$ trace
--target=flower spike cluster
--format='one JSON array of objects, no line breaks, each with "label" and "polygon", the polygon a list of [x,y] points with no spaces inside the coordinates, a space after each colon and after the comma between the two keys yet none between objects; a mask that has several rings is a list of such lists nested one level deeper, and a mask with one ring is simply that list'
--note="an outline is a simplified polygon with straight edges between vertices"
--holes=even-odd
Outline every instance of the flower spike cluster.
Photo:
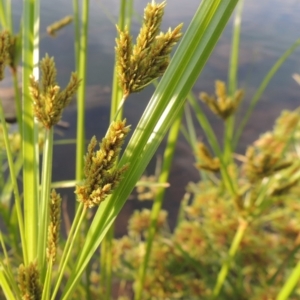
[{"label": "flower spike cluster", "polygon": [[10,40],[11,40],[9,32],[5,30],[6,31],[1,32],[0,35],[0,81],[3,80],[4,76],[4,70],[6,66],[9,61],[9,56]]},{"label": "flower spike cluster", "polygon": [[167,33],[159,33],[165,6],[165,1],[157,5],[154,1],[148,4],[144,12],[144,18],[143,25],[136,40],[136,44],[132,47],[132,40],[127,27],[122,31],[117,27],[119,34],[119,38],[116,39],[116,46],[117,68],[119,83],[122,89],[125,98],[131,93],[140,91],[147,85],[156,78],[160,77],[165,71],[169,63],[170,58],[170,54],[174,45],[178,42],[182,34],[181,31],[183,24],[178,25],[172,32],[170,28]]},{"label": "flower spike cluster", "polygon": [[211,96],[205,93],[201,93],[200,95],[200,99],[205,103],[206,103],[213,113],[225,120],[234,113],[237,109],[244,95],[244,94],[243,90],[237,90],[234,95],[233,97],[228,96],[227,93],[225,83],[217,80],[215,84],[215,88],[216,94],[217,97]]},{"label": "flower spike cluster", "polygon": [[46,28],[47,32],[50,36],[55,37],[57,32],[69,24],[73,21],[73,17],[71,16],[65,16],[65,17],[53,23]]},{"label": "flower spike cluster", "polygon": [[203,143],[199,143],[198,146],[197,156],[199,157],[200,161],[201,162],[197,164],[197,168],[213,172],[218,172],[220,169],[220,162],[218,158],[216,157],[212,157],[207,147]]},{"label": "flower spike cluster", "polygon": [[41,299],[42,293],[42,286],[40,282],[40,278],[38,270],[37,263],[30,263],[26,268],[24,265],[20,265],[18,272],[18,284],[22,295],[22,299]]},{"label": "flower spike cluster", "polygon": [[48,228],[47,250],[47,259],[53,263],[55,262],[56,256],[60,232],[61,214],[61,200],[62,200],[59,194],[57,194],[55,190],[52,190],[50,197],[50,204],[49,202],[50,210],[50,222]]},{"label": "flower spike cluster", "polygon": [[87,207],[91,207],[99,205],[116,187],[120,181],[123,173],[127,170],[128,166],[126,165],[118,169],[116,168],[115,164],[125,138],[129,131],[129,126],[125,126],[127,120],[117,121],[112,123],[105,138],[103,138],[99,151],[94,151],[97,144],[97,141],[95,137],[91,139],[85,159],[85,167],[84,172],[85,176],[85,180],[82,185],[77,185],[75,192],[78,198],[78,201],[83,203]]},{"label": "flower spike cluster", "polygon": [[81,80],[78,78],[76,73],[72,73],[70,80],[66,88],[62,92],[56,82],[56,69],[54,60],[53,56],[51,59],[46,53],[46,57],[41,60],[40,65],[42,75],[40,84],[36,81],[34,77],[30,77],[30,92],[33,99],[33,107],[34,113],[37,119],[42,123],[45,128],[49,129],[53,126],[58,123],[61,118],[62,112],[65,107],[69,104],[72,98],[77,91]]}]

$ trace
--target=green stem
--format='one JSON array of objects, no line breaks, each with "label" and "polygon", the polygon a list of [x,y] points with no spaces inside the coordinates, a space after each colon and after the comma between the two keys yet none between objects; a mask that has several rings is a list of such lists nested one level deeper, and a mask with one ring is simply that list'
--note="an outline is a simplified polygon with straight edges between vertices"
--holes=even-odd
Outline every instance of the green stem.
[{"label": "green stem", "polygon": [[46,274],[43,287],[42,300],[49,300],[50,298],[51,285],[52,271],[53,263],[52,265],[52,261],[50,258],[50,262],[49,260]]},{"label": "green stem", "polygon": [[73,0],[73,6],[74,24],[74,46],[75,58],[75,62],[76,70],[78,71],[79,60],[80,42],[80,37],[79,18],[79,9],[78,0]]},{"label": "green stem", "polygon": [[8,29],[8,22],[5,9],[4,0],[0,0],[0,22],[1,26],[5,29]]},{"label": "green stem", "polygon": [[4,271],[1,267],[0,272],[0,285],[4,294],[6,299],[15,299],[15,296],[12,291],[8,281],[6,277],[5,276]]},{"label": "green stem", "polygon": [[[119,108],[122,97],[122,91],[118,83],[117,73],[116,64],[114,67],[113,79],[112,88],[112,98],[110,114],[110,119],[111,121],[115,119],[115,115]],[[124,29],[125,25],[126,13],[126,0],[121,0],[120,4],[120,8],[118,26],[121,30]],[[129,21],[128,26],[131,25]]]},{"label": "green stem", "polygon": [[111,299],[112,277],[112,242],[114,234],[114,223],[110,228],[102,242],[101,247],[101,278],[102,286],[105,287],[104,290],[104,295],[103,300],[107,300]]},{"label": "green stem", "polygon": [[76,152],[76,180],[78,181],[83,178],[83,171],[85,148],[85,103],[86,81],[87,55],[88,35],[89,9],[89,0],[83,1],[82,20],[82,25],[83,29],[81,33],[80,47],[79,54],[79,68],[78,75],[82,80],[78,90],[77,109],[77,129]]},{"label": "green stem", "polygon": [[[112,240],[114,236],[114,224],[112,224],[103,241],[101,245],[101,262],[100,260],[101,268],[101,281],[104,288],[104,300],[108,300],[111,298],[112,280]],[[122,119],[123,111],[123,106],[126,98],[123,96],[122,91],[118,85],[117,70],[115,65],[114,69],[112,90],[113,88],[112,96],[110,114],[110,122]],[[132,5],[132,0],[129,4],[127,0],[122,0],[121,3],[120,8],[118,25],[121,30],[124,29],[126,20],[129,26],[131,22],[131,19],[126,19],[127,14],[126,11],[129,5]]]},{"label": "green stem", "polygon": [[[66,266],[71,254],[71,252],[74,246],[74,242],[76,241],[79,231],[81,225],[84,220],[86,213],[86,208],[85,206],[84,208],[82,204],[80,204],[76,212],[75,218],[74,218],[70,232],[61,258],[59,267],[58,272],[58,278],[57,278],[54,290],[52,294],[51,300],[55,300],[59,288],[63,277]],[[74,236],[73,234],[74,231]]]},{"label": "green stem", "polygon": [[233,96],[237,88],[238,83],[237,82],[238,77],[237,76],[238,67],[239,51],[240,36],[241,24],[241,18],[243,6],[243,0],[239,0],[238,4],[237,4],[233,27],[233,36],[232,41],[231,54],[229,66],[229,71],[228,76],[229,80],[228,85],[228,91],[229,95]]},{"label": "green stem", "polygon": [[[184,112],[185,110],[185,118],[188,132],[186,136],[187,138],[187,140],[191,147],[194,153],[195,158],[199,163],[199,159],[198,159],[196,154],[198,150],[198,142],[195,127],[193,123],[193,118],[191,112],[190,107],[188,103],[187,104],[186,102]],[[207,175],[205,171],[201,170],[199,170],[200,177],[204,180],[208,179],[207,178]]]},{"label": "green stem", "polygon": [[18,76],[17,71],[13,71],[13,75],[14,93],[15,100],[16,114],[20,134],[22,135],[23,130],[22,125],[22,106],[20,93],[18,80]]},{"label": "green stem", "polygon": [[243,220],[241,220],[228,253],[228,258],[224,262],[222,265],[221,269],[218,274],[217,279],[217,281],[213,290],[212,300],[213,299],[217,299],[222,287],[227,276],[230,268],[230,265],[236,253],[243,238],[245,232],[248,226],[247,222]]},{"label": "green stem", "polygon": [[[156,231],[157,222],[162,205],[165,193],[165,188],[160,188],[157,193],[154,202],[151,213],[151,223],[148,231],[147,236],[146,252],[142,263],[139,268],[134,300],[138,300],[142,299],[142,295],[146,273],[148,265],[152,247],[154,238]],[[170,130],[164,155],[162,169],[158,182],[163,183],[168,181],[169,176],[172,163],[180,129],[183,109],[178,115],[175,121]]]},{"label": "green stem", "polygon": [[[10,263],[10,259],[6,248],[5,246],[5,242],[4,242],[2,233],[0,230],[0,241],[3,253],[3,255],[5,259],[2,259],[0,262],[0,269],[1,267],[4,271],[7,279],[18,300],[21,298],[18,293],[19,291],[18,285],[17,284],[14,278],[15,278],[14,272],[12,267]],[[1,280],[0,282],[0,287],[1,285]]]},{"label": "green stem", "polygon": [[44,279],[45,275],[46,267],[46,254],[47,238],[47,234],[49,219],[49,208],[50,190],[52,175],[52,170],[53,148],[53,128],[51,128],[45,132],[45,139],[43,153],[42,171],[41,186],[41,194],[39,206],[39,227],[38,250],[38,259],[39,269],[41,274],[41,278]]},{"label": "green stem", "polygon": [[189,93],[187,98],[190,104],[194,110],[195,111],[196,117],[203,130],[203,131],[207,138],[209,143],[212,148],[214,152],[218,157],[220,161],[221,167],[221,171],[222,177],[226,187],[230,193],[234,196],[236,195],[236,189],[234,185],[234,183],[228,173],[228,171],[225,163],[223,157],[219,144],[212,128],[207,118],[202,110],[198,104],[195,98],[192,94],[193,93]]},{"label": "green stem", "polygon": [[13,26],[12,19],[11,4],[11,0],[6,0],[6,11],[7,21],[7,25],[11,33],[13,33]]},{"label": "green stem", "polygon": [[26,265],[27,262],[28,264],[27,258],[28,258],[26,238],[25,236],[24,223],[22,212],[22,209],[20,195],[17,180],[17,175],[15,171],[15,167],[9,141],[8,132],[5,120],[4,112],[2,102],[0,99],[0,120],[2,124],[3,134],[5,146],[6,148],[7,158],[9,166],[9,172],[13,188],[15,200],[15,203],[17,214],[19,228],[21,240],[23,252],[23,259]]},{"label": "green stem", "polygon": [[[228,76],[229,80],[228,85],[228,95],[233,99],[238,84],[237,79],[239,52],[240,33],[241,27],[241,17],[243,5],[243,1],[241,0],[237,4],[233,27],[233,33],[231,53]],[[235,123],[235,116],[231,115],[225,122],[224,150],[224,159],[226,166],[232,162],[233,143],[233,139]]]},{"label": "green stem", "polygon": [[300,262],[298,262],[298,263],[285,283],[276,298],[276,300],[284,300],[288,299],[290,295],[293,291],[298,283],[299,283],[300,273]]}]

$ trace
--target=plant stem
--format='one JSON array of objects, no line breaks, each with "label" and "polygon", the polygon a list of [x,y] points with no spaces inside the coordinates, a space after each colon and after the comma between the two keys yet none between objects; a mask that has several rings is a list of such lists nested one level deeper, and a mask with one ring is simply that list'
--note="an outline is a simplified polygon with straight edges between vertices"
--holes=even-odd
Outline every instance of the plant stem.
[{"label": "plant stem", "polygon": [[[233,98],[237,88],[237,78],[238,80],[237,74],[238,70],[239,50],[240,33],[241,25],[241,17],[243,5],[243,0],[240,0],[237,5],[236,10],[233,27],[233,33],[231,53],[229,65],[228,82],[228,94],[233,101]],[[235,122],[235,116],[232,114],[225,122],[224,150],[224,159],[226,166],[232,162],[233,144],[233,138]]]},{"label": "plant stem", "polygon": [[3,28],[8,29],[9,27],[8,20],[5,8],[4,0],[0,0],[0,23]]},{"label": "plant stem", "polygon": [[52,271],[53,263],[52,265],[52,261],[50,258],[50,262],[49,260],[46,274],[44,281],[42,297],[42,300],[48,300],[50,299],[51,283]]},{"label": "plant stem", "polygon": [[13,156],[11,151],[7,128],[5,120],[3,107],[2,102],[0,99],[0,120],[2,124],[2,127],[4,140],[7,156],[7,158],[9,166],[9,172],[13,188],[15,200],[15,204],[17,213],[18,223],[20,234],[23,253],[23,259],[25,264],[27,264],[28,263],[27,258],[28,258],[26,238],[25,235],[24,222],[22,213],[22,209],[20,195],[17,180],[17,175],[15,171],[15,167],[13,159]]},{"label": "plant stem", "polygon": [[7,300],[8,299],[15,299],[15,297],[12,291],[8,281],[6,277],[5,276],[4,271],[1,267],[0,272],[0,284],[3,292]]},{"label": "plant stem", "polygon": [[45,275],[46,267],[46,259],[47,233],[49,221],[49,209],[50,193],[50,189],[52,174],[52,169],[53,147],[53,127],[49,128],[51,129],[45,131],[45,139],[43,153],[42,171],[40,204],[39,207],[39,227],[38,250],[38,261],[41,278],[44,279]]},{"label": "plant stem", "polygon": [[57,278],[54,290],[52,294],[51,300],[55,300],[56,299],[56,295],[60,286],[64,273],[66,266],[71,254],[71,252],[74,247],[74,243],[76,239],[81,225],[84,220],[86,213],[86,207],[84,207],[80,202],[80,204],[76,212],[75,218],[74,218],[70,232],[63,252],[58,270],[58,278]]},{"label": "plant stem", "polygon": [[74,24],[74,46],[75,58],[75,62],[76,70],[78,71],[79,60],[80,42],[80,36],[79,17],[79,9],[78,0],[73,0],[73,6]]},{"label": "plant stem", "polygon": [[[114,224],[112,224],[103,241],[101,245],[101,259],[100,263],[101,267],[101,281],[104,288],[104,300],[108,300],[111,298],[112,278],[112,242],[114,235]],[[117,70],[115,64],[114,69],[112,91],[111,107],[110,112],[110,122],[116,121],[122,119],[123,111],[123,106],[126,98],[123,96],[122,91],[118,85]],[[124,29],[127,15],[126,11],[133,3],[131,0],[130,4],[127,0],[122,0],[120,6],[119,18],[118,25],[121,30]],[[130,25],[131,23],[131,18],[127,19],[127,24]]]},{"label": "plant stem", "polygon": [[237,80],[238,79],[237,74],[238,69],[239,51],[240,36],[241,26],[241,18],[243,6],[243,0],[239,0],[238,4],[237,4],[233,27],[233,34],[231,52],[228,77],[229,78],[228,85],[228,89],[229,95],[233,96],[236,90],[238,85]]},{"label": "plant stem", "polygon": [[[110,119],[111,121],[115,119],[115,115],[118,110],[119,104],[120,101],[121,103],[122,95],[122,91],[120,87],[119,86],[117,76],[117,69],[115,64],[114,68],[112,88],[112,97],[110,115]],[[124,29],[125,25],[126,13],[126,0],[121,0],[120,3],[120,8],[118,26],[121,30]],[[131,25],[129,21],[128,26]]]},{"label": "plant stem", "polygon": [[101,281],[102,285],[104,288],[104,295],[103,300],[109,300],[111,299],[112,277],[112,242],[114,234],[114,223],[110,228],[102,242],[101,247]]},{"label": "plant stem", "polygon": [[14,71],[13,74],[14,93],[15,100],[16,114],[20,134],[22,135],[23,131],[22,124],[22,106],[20,94],[19,88],[18,77],[18,73]]},{"label": "plant stem", "polygon": [[89,13],[89,0],[83,1],[82,18],[82,28],[80,44],[79,55],[79,64],[78,77],[82,79],[82,81],[78,89],[77,98],[77,129],[76,152],[76,180],[79,181],[83,178],[83,167],[84,163],[85,143],[85,103],[86,81],[87,55],[88,35]]},{"label": "plant stem", "polygon": [[296,266],[293,270],[289,277],[283,286],[278,295],[276,298],[276,300],[284,300],[288,299],[290,295],[293,291],[298,283],[299,283],[300,273],[300,262],[298,262]]},{"label": "plant stem", "polygon": [[231,195],[235,196],[236,194],[236,190],[233,182],[230,176],[229,176],[227,168],[223,158],[223,155],[220,148],[218,141],[210,124],[207,118],[194,97],[191,92],[190,92],[187,97],[190,104],[194,110],[198,121],[202,128],[207,138],[209,143],[213,150],[215,155],[219,157],[221,168],[221,173],[226,187],[231,194]]},{"label": "plant stem", "polygon": [[[187,139],[194,153],[194,155],[197,162],[197,156],[196,154],[198,150],[198,142],[195,127],[193,123],[193,118],[191,112],[190,107],[188,103],[187,104],[186,102],[184,112],[185,110],[185,118],[187,126],[188,134],[188,139]],[[200,169],[199,172],[201,179],[206,180],[207,178],[207,173],[204,171]]]},{"label": "plant stem", "polygon": [[236,253],[243,238],[245,232],[248,226],[248,222],[244,220],[240,220],[239,226],[237,230],[229,250],[228,254],[228,258],[224,262],[222,265],[221,269],[218,274],[217,279],[217,281],[213,290],[212,300],[217,298],[220,292],[227,275],[230,268],[230,265]]}]

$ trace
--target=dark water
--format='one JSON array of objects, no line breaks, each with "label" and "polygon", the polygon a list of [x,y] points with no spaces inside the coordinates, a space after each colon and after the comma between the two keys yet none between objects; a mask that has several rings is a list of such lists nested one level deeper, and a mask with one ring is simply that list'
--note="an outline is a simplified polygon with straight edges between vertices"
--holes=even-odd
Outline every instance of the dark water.
[{"label": "dark water", "polygon": [[[245,0],[242,21],[239,72],[239,87],[246,88],[246,96],[243,107],[245,108],[265,75],[282,53],[299,37],[300,19],[300,2],[296,0]],[[87,139],[95,134],[99,139],[103,136],[108,125],[109,115],[110,89],[114,59],[114,47],[116,31],[114,25],[117,19],[119,6],[119,0],[90,0],[90,17],[86,100],[87,116],[86,121]],[[300,87],[291,77],[293,73],[300,72],[300,51],[296,50],[278,72],[265,92],[241,140],[240,149],[241,151],[262,132],[271,128],[274,120],[283,108],[292,109],[299,105]],[[70,72],[74,70],[73,27],[70,26],[61,31],[55,39],[48,37],[45,33],[48,25],[68,14],[72,14],[72,1],[62,0],[41,1],[41,40],[40,55],[44,56],[46,52],[55,57],[58,70],[58,81],[62,86],[67,83]],[[170,180],[171,185],[166,196],[165,207],[169,210],[171,224],[175,219],[180,199],[183,195],[185,186],[188,181],[198,179],[197,172],[193,167],[193,157],[188,145],[180,138]],[[232,20],[228,25],[194,88],[196,95],[201,91],[213,92],[215,79],[227,80],[227,74],[231,42]],[[169,0],[166,7],[162,30],[175,26],[183,21],[185,31],[200,1],[196,0]],[[75,150],[74,146],[57,146],[55,150],[54,165],[54,181],[65,180],[74,178],[74,172]],[[153,91],[153,87],[149,87],[140,93],[131,97],[125,105],[125,115],[134,128]],[[63,138],[74,138],[76,130],[76,106],[74,102],[65,112],[63,119],[70,123],[70,128],[63,132]],[[133,208],[142,205],[132,201],[128,201],[119,219],[119,224],[126,220],[129,213]],[[13,1],[15,24],[17,29],[22,8],[19,0]],[[220,139],[222,135],[222,124],[209,114],[212,123]],[[138,0],[134,7],[137,14],[141,15],[147,1]],[[132,26],[132,34],[137,35],[139,28],[139,22],[137,17]],[[69,203],[74,201],[71,192],[66,194]],[[198,132],[200,140],[204,135],[199,127]],[[242,109],[239,115],[241,119],[244,110]],[[157,155],[163,152],[162,146]],[[56,138],[62,138],[57,134]]]}]

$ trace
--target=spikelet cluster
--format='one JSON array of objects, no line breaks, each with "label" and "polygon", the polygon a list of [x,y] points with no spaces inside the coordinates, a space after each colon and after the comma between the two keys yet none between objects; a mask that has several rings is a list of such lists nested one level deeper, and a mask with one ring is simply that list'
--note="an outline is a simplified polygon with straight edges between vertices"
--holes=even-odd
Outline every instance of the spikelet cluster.
[{"label": "spikelet cluster", "polygon": [[236,91],[233,97],[227,95],[226,86],[224,82],[220,81],[216,81],[215,85],[215,89],[216,97],[214,96],[210,96],[206,93],[200,93],[200,98],[203,102],[207,104],[211,111],[218,116],[225,120],[234,113],[237,109],[245,93],[241,90]]},{"label": "spikelet cluster", "polygon": [[85,180],[81,185],[77,185],[75,192],[77,194],[78,200],[83,203],[86,207],[91,207],[99,205],[113,190],[119,182],[123,174],[127,169],[127,165],[117,169],[115,163],[125,138],[129,131],[129,126],[125,126],[126,120],[121,121],[115,121],[110,126],[107,134],[100,144],[100,149],[97,151],[94,150],[97,144],[97,141],[95,137],[91,139],[85,159],[85,169],[84,167]]},{"label": "spikelet cluster", "polygon": [[165,6],[165,2],[158,4],[152,2],[147,5],[144,12],[144,18],[143,25],[137,38],[134,47],[132,44],[132,39],[126,26],[124,30],[117,28],[119,36],[116,40],[116,46],[117,68],[119,83],[123,91],[125,98],[131,93],[140,91],[153,80],[161,76],[165,71],[169,63],[171,50],[179,40],[182,34],[181,32],[182,24],[178,25],[173,31],[170,29],[165,33],[159,33]]},{"label": "spikelet cluster", "polygon": [[55,190],[52,190],[50,198],[50,204],[49,202],[50,210],[50,222],[48,228],[47,249],[46,248],[47,253],[47,257],[48,261],[52,260],[52,263],[54,263],[56,258],[57,249],[59,238],[60,233],[61,213],[61,198],[59,194],[57,194]]},{"label": "spikelet cluster", "polygon": [[33,108],[35,116],[43,125],[46,129],[50,129],[53,126],[58,123],[61,118],[63,110],[70,102],[75,93],[76,93],[80,83],[76,73],[72,73],[70,80],[67,86],[64,90],[60,91],[60,87],[56,84],[56,73],[57,73],[55,65],[54,58],[51,58],[46,54],[45,58],[42,59],[40,63],[41,73],[41,80],[39,84],[32,75],[30,78],[30,90],[31,96],[33,100]]},{"label": "spikelet cluster", "polygon": [[0,81],[3,80],[4,76],[4,70],[6,66],[9,62],[9,51],[11,38],[10,37],[10,33],[6,30],[1,32],[0,33]]},{"label": "spikelet cluster", "polygon": [[198,150],[196,154],[200,162],[196,164],[197,168],[213,172],[218,172],[220,169],[220,163],[219,158],[215,157],[212,157],[209,151],[205,145],[206,144],[200,143],[198,143]]},{"label": "spikelet cluster", "polygon": [[[290,139],[298,134],[300,126],[300,115],[298,111],[283,111],[281,115],[277,120],[273,130],[264,134],[255,142],[253,146],[248,147],[246,154],[246,161],[243,166],[246,175],[250,182],[256,182],[265,177],[273,175],[280,171],[284,171],[286,175],[277,176],[277,180],[282,180],[282,176],[289,180],[283,184],[282,188],[289,185],[287,182],[293,178],[287,173],[293,174],[298,167],[296,166],[297,160],[290,156],[284,155],[285,152]],[[279,186],[275,189],[278,191]]]},{"label": "spikelet cluster", "polygon": [[50,36],[55,37],[57,32],[69,24],[73,21],[73,17],[71,16],[65,16],[65,17],[55,22],[47,27],[47,32]]},{"label": "spikelet cluster", "polygon": [[42,293],[42,286],[40,282],[38,269],[36,263],[30,263],[28,267],[23,266],[25,265],[20,265],[18,272],[18,282],[19,288],[21,292],[22,298],[24,300],[37,300],[41,299]]}]

